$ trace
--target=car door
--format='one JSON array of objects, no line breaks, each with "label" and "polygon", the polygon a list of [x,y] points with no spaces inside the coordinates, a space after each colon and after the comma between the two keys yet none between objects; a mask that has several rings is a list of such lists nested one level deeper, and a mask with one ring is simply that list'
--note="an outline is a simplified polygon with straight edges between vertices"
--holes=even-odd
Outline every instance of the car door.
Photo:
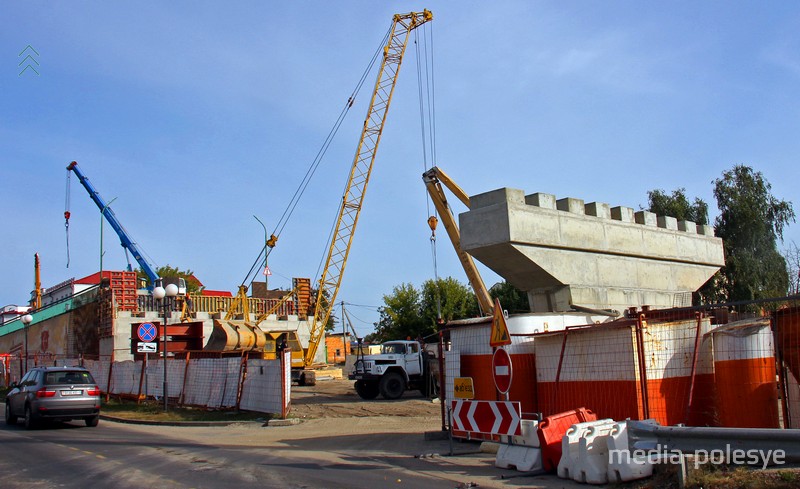
[{"label": "car door", "polygon": [[406,371],[409,376],[421,374],[421,367],[419,357],[419,352],[418,345],[414,343],[409,343],[406,351],[405,358],[405,363]]},{"label": "car door", "polygon": [[9,392],[8,402],[10,403],[11,412],[15,415],[19,415],[22,411],[24,404],[24,387],[33,374],[33,372],[29,370],[22,378],[16,388]]}]

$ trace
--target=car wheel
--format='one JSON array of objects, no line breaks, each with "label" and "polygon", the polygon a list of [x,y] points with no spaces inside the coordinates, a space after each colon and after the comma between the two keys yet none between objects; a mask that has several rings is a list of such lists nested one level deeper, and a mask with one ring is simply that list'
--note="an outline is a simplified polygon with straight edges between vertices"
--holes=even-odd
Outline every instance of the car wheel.
[{"label": "car wheel", "polygon": [[13,415],[11,411],[10,402],[10,400],[6,400],[5,407],[5,420],[7,425],[15,425],[17,422],[17,416]]},{"label": "car wheel", "polygon": [[384,375],[381,380],[379,385],[380,393],[385,399],[392,400],[400,398],[403,394],[405,390],[404,379],[399,373],[393,372],[389,372]]},{"label": "car wheel", "polygon": [[355,389],[357,393],[362,399],[367,400],[373,400],[378,396],[379,392],[378,382],[370,382],[363,380],[359,380],[355,382]]},{"label": "car wheel", "polygon": [[24,425],[26,429],[31,429],[35,428],[36,424],[35,420],[33,418],[33,414],[29,405],[26,405],[25,410]]},{"label": "car wheel", "polygon": [[94,427],[98,426],[99,420],[99,415],[94,416],[89,418],[86,418],[85,421],[87,427]]}]

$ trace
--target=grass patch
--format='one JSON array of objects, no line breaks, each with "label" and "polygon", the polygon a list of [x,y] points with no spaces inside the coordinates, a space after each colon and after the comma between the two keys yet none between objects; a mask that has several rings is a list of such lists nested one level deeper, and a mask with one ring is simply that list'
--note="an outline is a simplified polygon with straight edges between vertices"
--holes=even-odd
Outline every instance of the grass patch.
[{"label": "grass patch", "polygon": [[[795,489],[800,487],[800,469],[794,468],[762,470],[738,466],[717,466],[710,464],[705,464],[695,470],[690,463],[688,469],[688,475],[685,487],[689,489]],[[678,489],[678,467],[671,465],[656,465],[654,473],[651,478],[610,486],[622,489]]]},{"label": "grass patch", "polygon": [[764,489],[790,489],[797,488],[800,483],[800,473],[795,469],[759,470],[742,467],[715,466],[708,464],[698,470],[690,473],[687,482],[687,488],[692,489],[696,488],[713,489],[737,489],[741,488]]},{"label": "grass patch", "polygon": [[203,421],[207,422],[218,421],[234,422],[257,421],[266,421],[274,417],[270,414],[246,411],[226,410],[210,410],[202,408],[182,407],[170,405],[165,413],[163,404],[151,400],[139,402],[113,398],[102,404],[101,413],[107,415],[121,418],[150,421]]}]

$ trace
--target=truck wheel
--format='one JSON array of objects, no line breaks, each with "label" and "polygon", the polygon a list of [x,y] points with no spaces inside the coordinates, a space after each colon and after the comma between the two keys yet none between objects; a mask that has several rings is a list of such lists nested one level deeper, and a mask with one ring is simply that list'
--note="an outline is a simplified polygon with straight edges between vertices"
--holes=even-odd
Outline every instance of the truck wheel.
[{"label": "truck wheel", "polygon": [[392,400],[400,398],[403,394],[405,390],[405,383],[403,377],[399,374],[395,372],[389,372],[384,375],[381,380],[379,386],[381,395],[388,400]]},{"label": "truck wheel", "polygon": [[362,380],[355,381],[355,389],[357,393],[362,399],[367,400],[372,400],[376,398],[379,394],[379,390],[378,383],[374,382],[370,382]]}]

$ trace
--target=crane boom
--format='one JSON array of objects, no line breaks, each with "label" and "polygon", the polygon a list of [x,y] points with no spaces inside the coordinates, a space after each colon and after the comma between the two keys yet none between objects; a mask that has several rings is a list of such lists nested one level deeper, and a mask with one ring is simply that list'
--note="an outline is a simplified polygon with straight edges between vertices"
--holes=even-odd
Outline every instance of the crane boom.
[{"label": "crane boom", "polygon": [[78,178],[80,182],[87,191],[92,199],[101,211],[102,214],[113,228],[119,237],[123,247],[132,254],[153,285],[155,285],[159,277],[155,269],[146,260],[137,246],[130,237],[122,225],[116,217],[113,211],[94,188],[89,180],[82,172],[74,160],[67,167],[67,171],[73,171]]},{"label": "crane boom", "polygon": [[441,217],[446,230],[478,301],[480,307],[484,315],[491,315],[494,310],[494,304],[478,271],[471,256],[464,252],[460,244],[460,233],[451,210],[448,204],[442,185],[446,186],[457,198],[469,208],[470,204],[469,198],[463,190],[445,173],[437,167],[434,167],[423,174],[423,180],[436,209]]},{"label": "crane boom", "polygon": [[319,284],[313,320],[310,329],[310,338],[304,361],[305,366],[311,366],[323,334],[326,324],[330,317],[339,290],[365,193],[382,133],[387,112],[390,104],[400,68],[411,31],[434,18],[429,10],[394,15],[387,44],[384,48],[382,62],[365,120],[357,149],[340,207],[335,229]]}]

